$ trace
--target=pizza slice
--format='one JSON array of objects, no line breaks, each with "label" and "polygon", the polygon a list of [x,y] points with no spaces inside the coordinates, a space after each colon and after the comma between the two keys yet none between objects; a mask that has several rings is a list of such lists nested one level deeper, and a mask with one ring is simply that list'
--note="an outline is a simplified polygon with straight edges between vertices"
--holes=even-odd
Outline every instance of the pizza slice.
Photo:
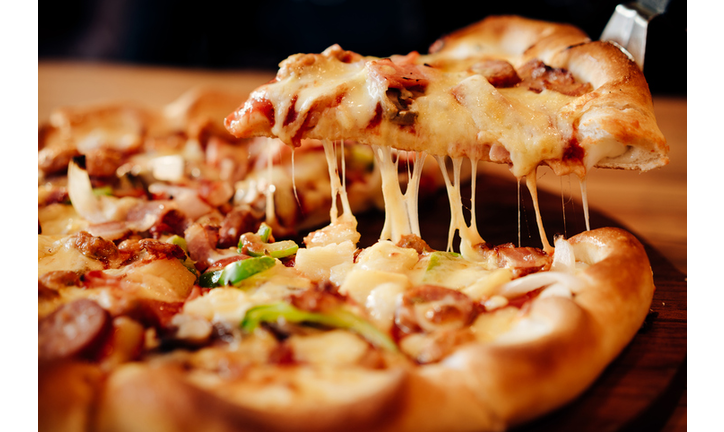
[{"label": "pizza slice", "polygon": [[299,146],[303,138],[334,140],[350,139],[361,143],[421,152],[437,156],[463,157],[510,164],[514,176],[523,177],[539,165],[548,164],[559,174],[574,172],[581,176],[594,166],[646,170],[667,164],[665,141],[655,122],[650,94],[643,74],[619,48],[604,42],[592,42],[576,27],[513,17],[491,17],[438,40],[426,56],[417,53],[387,58],[366,57],[334,45],[320,54],[296,54],[283,61],[275,79],[255,91],[239,109],[227,117],[226,126],[236,137],[275,136],[291,146]]},{"label": "pizza slice", "polygon": [[[594,167],[647,170],[667,164],[667,147],[655,121],[650,93],[642,72],[620,49],[609,43],[591,41],[575,27],[509,16],[491,17],[438,40],[427,55],[411,54],[386,58],[365,57],[334,45],[320,54],[296,54],[283,61],[275,80],[255,90],[241,107],[226,118],[225,125],[236,137],[273,136],[296,148],[306,137],[331,141],[348,139],[371,145],[382,171],[393,170],[391,148],[436,157],[440,166],[446,166],[445,157],[452,158],[454,171],[459,170],[463,158],[469,159],[475,172],[478,160],[507,163],[516,177],[524,179],[536,203],[535,169],[546,164],[558,175],[574,173],[585,183],[585,173]],[[381,237],[398,241],[402,235],[421,235],[417,229],[414,189],[406,194],[409,206],[401,202],[402,193],[391,185],[384,187],[390,224]],[[472,256],[474,245],[484,242],[475,225],[474,214],[469,225],[460,211],[459,181],[446,177],[453,215],[450,230],[460,232],[462,253]],[[539,216],[537,223],[545,251],[552,250]],[[584,198],[586,218],[589,208]]]}]

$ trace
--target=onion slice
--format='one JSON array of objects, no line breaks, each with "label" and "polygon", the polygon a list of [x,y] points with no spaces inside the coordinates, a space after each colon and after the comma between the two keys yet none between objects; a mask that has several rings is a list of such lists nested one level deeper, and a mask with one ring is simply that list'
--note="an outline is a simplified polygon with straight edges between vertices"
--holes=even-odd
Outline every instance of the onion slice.
[{"label": "onion slice", "polygon": [[75,161],[70,161],[68,168],[67,180],[68,182],[68,192],[72,205],[78,214],[87,220],[92,223],[98,223],[107,222],[102,210],[102,205],[99,197],[94,194],[88,173],[76,165]]},{"label": "onion slice", "polygon": [[553,271],[534,273],[503,284],[499,289],[498,294],[510,299],[520,296],[539,288],[545,287],[552,284],[559,284],[567,288],[573,293],[580,291],[584,284],[583,280],[578,277],[568,273]]}]

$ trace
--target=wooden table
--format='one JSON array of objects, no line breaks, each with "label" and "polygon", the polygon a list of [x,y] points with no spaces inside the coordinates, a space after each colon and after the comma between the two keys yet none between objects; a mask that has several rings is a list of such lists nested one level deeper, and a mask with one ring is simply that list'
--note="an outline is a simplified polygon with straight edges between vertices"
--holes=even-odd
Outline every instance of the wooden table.
[{"label": "wooden table", "polygon": [[[644,173],[603,170],[594,170],[587,178],[588,197],[592,212],[614,220],[631,231],[661,254],[665,266],[673,266],[673,273],[685,292],[685,276],[687,268],[687,164],[686,160],[687,102],[685,98],[654,97],[654,103],[658,123],[669,143],[671,163],[666,167]],[[215,72],[200,70],[182,70],[121,65],[41,62],[38,67],[38,110],[39,122],[46,121],[53,108],[71,105],[83,105],[107,101],[125,100],[139,102],[150,107],[160,107],[172,101],[185,91],[196,86],[206,86],[246,93],[273,77],[272,71],[249,71]],[[580,191],[577,178],[557,178],[549,169],[540,169],[538,182],[540,190],[562,197],[562,201],[580,203]],[[687,430],[685,389],[663,429],[668,432]],[[482,172],[496,176],[512,178],[506,167],[487,163]],[[686,303],[684,294],[683,305],[680,294],[676,319],[683,321],[685,339]]]}]

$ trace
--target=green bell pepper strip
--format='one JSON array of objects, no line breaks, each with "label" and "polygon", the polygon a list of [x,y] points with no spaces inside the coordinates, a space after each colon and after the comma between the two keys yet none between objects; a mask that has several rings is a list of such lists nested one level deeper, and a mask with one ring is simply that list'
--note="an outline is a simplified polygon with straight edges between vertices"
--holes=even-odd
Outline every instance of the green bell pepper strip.
[{"label": "green bell pepper strip", "polygon": [[251,256],[255,257],[268,255],[273,258],[281,258],[293,255],[296,253],[299,247],[293,240],[285,240],[273,243],[262,243],[262,251],[257,251],[247,248],[247,253]]},{"label": "green bell pepper strip", "polygon": [[323,312],[310,312],[299,309],[290,304],[283,302],[272,303],[272,304],[257,306],[248,310],[240,325],[243,331],[250,333],[263,322],[275,322],[280,318],[292,323],[310,323],[319,324],[330,327],[345,329],[355,332],[374,345],[392,352],[398,352],[397,346],[390,338],[369,322],[358,316],[341,308],[338,308]]},{"label": "green bell pepper strip", "polygon": [[183,260],[181,260],[182,264],[194,275],[198,276],[198,271],[196,270],[194,261],[190,259],[188,255],[188,251],[187,244],[184,238],[177,235],[173,235],[167,239],[167,242],[181,247],[185,254],[186,254],[186,258]]},{"label": "green bell pepper strip", "polygon": [[198,285],[203,288],[213,288],[219,286],[219,280],[223,270],[217,270],[219,271],[204,272],[198,279]]},{"label": "green bell pepper strip", "polygon": [[199,279],[199,286],[209,288],[227,285],[237,285],[242,281],[256,274],[264,271],[276,265],[276,259],[266,256],[261,257],[255,257],[233,262],[225,267],[221,270],[203,273]]},{"label": "green bell pepper strip", "polygon": [[269,225],[263,222],[262,222],[256,234],[260,236],[262,242],[264,243],[268,242],[268,240],[271,234],[272,229]]},{"label": "green bell pepper strip", "polygon": [[172,235],[174,236],[169,237],[167,241],[167,242],[178,246],[182,248],[186,254],[188,254],[188,250],[186,241],[184,238],[177,235]]}]

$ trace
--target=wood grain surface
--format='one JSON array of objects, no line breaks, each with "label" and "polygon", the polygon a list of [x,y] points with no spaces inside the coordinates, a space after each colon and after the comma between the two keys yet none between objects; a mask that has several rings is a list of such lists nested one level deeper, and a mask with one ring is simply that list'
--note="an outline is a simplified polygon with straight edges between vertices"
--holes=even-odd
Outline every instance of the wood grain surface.
[{"label": "wood grain surface", "polygon": [[[669,143],[671,162],[668,166],[645,173],[604,170],[595,170],[588,176],[587,187],[592,227],[620,226],[634,233],[645,245],[651,261],[657,288],[648,324],[587,392],[571,404],[522,429],[526,431],[572,430],[633,431],[647,430],[686,431],[686,373],[687,309],[686,298],[687,241],[686,98],[655,97],[654,102],[658,123]],[[246,94],[273,77],[274,73],[269,71],[214,72],[199,70],[180,70],[122,65],[42,62],[38,65],[38,123],[46,121],[53,108],[123,100],[158,108],[172,101],[190,88],[202,86]],[[477,214],[481,235],[491,243],[517,242],[519,212],[522,245],[540,246],[532,204],[524,185],[520,189],[520,202],[516,182],[505,166],[486,164],[480,171],[477,194]],[[559,178],[547,169],[539,169],[538,176],[542,213],[548,237],[558,233],[572,235],[585,229],[578,179]],[[422,234],[433,247],[445,249],[450,207],[444,193],[423,200],[420,205]],[[360,229],[366,242],[374,241],[379,234],[383,221],[381,213],[372,212],[360,217]]]}]

